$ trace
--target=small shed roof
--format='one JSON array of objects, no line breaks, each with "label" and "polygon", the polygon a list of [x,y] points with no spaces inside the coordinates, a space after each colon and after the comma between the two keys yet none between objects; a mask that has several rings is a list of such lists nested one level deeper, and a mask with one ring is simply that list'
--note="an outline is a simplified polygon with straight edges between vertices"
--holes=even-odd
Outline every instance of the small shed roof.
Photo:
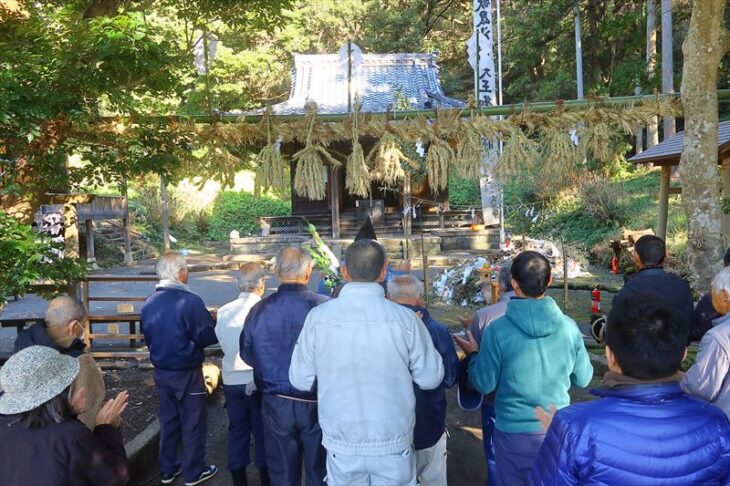
[{"label": "small shed roof", "polygon": [[[362,112],[383,112],[392,110],[397,100],[405,100],[411,109],[450,108],[463,108],[465,103],[445,96],[441,87],[435,53],[397,53],[393,54],[362,54],[357,67],[352,74],[352,102],[357,98],[362,103]],[[308,102],[316,102],[318,114],[348,113],[348,75],[338,54],[322,54],[312,55],[295,53],[290,96],[288,100],[272,106],[273,114],[305,114]]]},{"label": "small shed roof", "polygon": [[[628,159],[632,163],[651,163],[655,165],[678,165],[679,163],[684,143],[684,131],[681,131],[658,144]],[[722,162],[723,156],[730,153],[730,121],[726,121],[718,124],[718,142],[719,162]]]}]

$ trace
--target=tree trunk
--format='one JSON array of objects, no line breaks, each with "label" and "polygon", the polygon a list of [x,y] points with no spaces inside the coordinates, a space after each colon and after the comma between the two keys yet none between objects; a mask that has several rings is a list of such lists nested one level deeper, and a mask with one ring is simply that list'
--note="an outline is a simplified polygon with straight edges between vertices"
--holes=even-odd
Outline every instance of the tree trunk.
[{"label": "tree trunk", "polygon": [[[647,0],[647,20],[646,53],[646,62],[647,74],[651,83],[655,71],[656,61],[656,0]],[[658,119],[655,115],[647,126],[647,149],[658,144]]]},{"label": "tree trunk", "polygon": [[730,48],[730,34],[724,27],[724,12],[727,0],[694,0],[689,29],[683,46],[684,62],[681,93],[685,119],[685,130],[684,145],[680,163],[680,173],[683,187],[682,200],[688,220],[688,238],[687,251],[692,278],[696,289],[703,292],[707,291],[714,275],[720,269],[723,252],[722,245],[718,161],[718,109],[717,90],[719,65],[724,55]]},{"label": "tree trunk", "polygon": [[113,17],[118,15],[118,9],[123,0],[93,0],[87,7],[84,12],[83,17],[85,19],[100,17]]}]

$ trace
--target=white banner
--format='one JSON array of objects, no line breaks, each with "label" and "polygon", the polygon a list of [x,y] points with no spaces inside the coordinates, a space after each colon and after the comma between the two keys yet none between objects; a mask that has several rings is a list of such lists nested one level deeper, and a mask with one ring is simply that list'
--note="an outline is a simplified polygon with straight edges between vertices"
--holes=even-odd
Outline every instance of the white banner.
[{"label": "white banner", "polygon": [[[473,17],[474,33],[468,43],[470,58],[470,63],[475,69],[475,96],[481,106],[497,105],[497,91],[494,56],[494,29],[492,0],[473,0]],[[482,168],[481,167],[480,187],[484,224],[488,225],[500,225],[501,189],[499,183],[493,180],[492,174],[498,155],[496,147],[489,143],[485,143]],[[476,59],[472,60],[472,52]]]}]

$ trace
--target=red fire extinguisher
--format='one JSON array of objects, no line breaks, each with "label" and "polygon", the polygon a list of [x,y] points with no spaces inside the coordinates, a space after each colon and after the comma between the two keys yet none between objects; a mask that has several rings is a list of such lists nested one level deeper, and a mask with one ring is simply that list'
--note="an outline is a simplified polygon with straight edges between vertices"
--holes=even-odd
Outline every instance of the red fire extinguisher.
[{"label": "red fire extinguisher", "polygon": [[594,288],[591,293],[591,310],[592,314],[596,314],[600,313],[601,292],[598,289]]},{"label": "red fire extinguisher", "polygon": [[610,270],[612,274],[618,274],[619,272],[618,266],[619,264],[619,258],[616,256],[614,256],[611,261],[611,270]]}]

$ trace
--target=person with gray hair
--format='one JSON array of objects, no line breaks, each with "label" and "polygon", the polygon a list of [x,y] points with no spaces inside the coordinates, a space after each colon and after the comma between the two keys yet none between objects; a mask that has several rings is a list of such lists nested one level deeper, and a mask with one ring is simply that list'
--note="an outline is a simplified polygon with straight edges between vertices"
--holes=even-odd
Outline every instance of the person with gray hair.
[{"label": "person with gray hair", "polygon": [[423,282],[413,275],[400,275],[392,278],[387,285],[388,298],[419,314],[430,336],[434,346],[443,359],[444,375],[442,383],[434,390],[424,390],[414,383],[414,389],[416,404],[416,415],[413,444],[415,450],[418,484],[424,486],[441,486],[447,484],[447,444],[446,415],[447,409],[446,390],[457,383],[459,362],[452,337],[447,327],[432,317],[423,304],[424,290]]},{"label": "person with gray hair", "polygon": [[295,347],[288,375],[290,383],[303,393],[317,393],[323,447],[327,449],[327,486],[358,484],[415,485],[417,473],[413,447],[416,402],[413,383],[423,390],[435,389],[442,384],[444,376],[443,359],[434,346],[426,326],[413,310],[386,300],[382,284],[387,272],[387,257],[384,247],[372,240],[359,240],[351,244],[346,250],[343,274],[347,281],[337,298],[316,307],[310,311]]},{"label": "person with gray hair", "polygon": [[[153,374],[158,398],[158,416],[160,424],[159,457],[162,484],[171,484],[179,474],[183,474],[186,486],[198,485],[217,474],[217,466],[205,464],[205,447],[207,434],[206,401],[207,394],[203,374],[204,348],[217,342],[213,320],[202,299],[187,286],[189,275],[185,258],[178,253],[168,252],[159,257],[156,268],[160,280],[154,293],[148,297],[141,311],[141,328],[150,353],[150,360],[154,366]],[[180,440],[184,446],[184,453],[181,461],[178,454]]]},{"label": "person with gray hair", "polygon": [[100,370],[93,357],[85,351],[86,344],[84,343],[87,315],[84,305],[79,301],[69,296],[60,296],[49,302],[46,312],[44,322],[35,324],[23,331],[17,336],[14,346],[15,353],[32,345],[42,345],[59,351],[61,354],[75,358],[79,363],[80,369],[71,386],[71,394],[81,389],[85,389],[86,403],[83,411],[78,415],[78,419],[91,430],[96,426],[96,415],[103,403],[106,391],[104,381]]},{"label": "person with gray hair", "polygon": [[307,486],[319,486],[324,484],[325,471],[325,454],[321,444],[322,434],[318,420],[318,407],[316,390],[303,391],[294,387],[289,379],[288,372],[293,350],[307,316],[313,308],[328,301],[328,297],[309,291],[307,287],[312,273],[312,259],[305,250],[295,247],[281,249],[276,257],[275,272],[281,283],[276,292],[260,301],[251,308],[245,320],[239,343],[241,360],[253,367],[254,379],[262,394],[261,409],[266,448],[266,463],[271,483],[275,485],[301,485],[303,463]]},{"label": "person with gray hair", "polygon": [[714,279],[711,286],[711,293],[712,305],[720,317],[712,321],[713,327],[705,333],[701,340],[695,362],[685,374],[680,383],[684,391],[689,394],[712,403],[721,409],[730,420],[730,267],[724,267]]},{"label": "person with gray hair", "polygon": [[[464,329],[473,335],[477,343],[481,343],[481,339],[485,328],[505,314],[510,300],[517,296],[512,287],[512,277],[511,272],[512,264],[511,260],[504,260],[500,265],[498,278],[501,294],[498,301],[479,310],[472,316],[462,316],[458,318]],[[493,485],[496,481],[496,464],[494,452],[493,437],[496,417],[494,407],[495,392],[483,397],[481,405],[483,445],[489,483]]]},{"label": "person with gray hair", "polygon": [[247,486],[246,468],[249,463],[250,438],[253,432],[255,447],[255,464],[258,469],[262,486],[266,486],[270,484],[266,467],[266,461],[261,413],[261,398],[253,383],[253,369],[240,358],[239,342],[245,320],[251,308],[261,300],[265,290],[266,273],[259,263],[250,262],[241,266],[236,275],[240,293],[237,299],[221,307],[218,311],[215,331],[224,354],[222,365],[224,392],[229,420],[228,463],[234,486]]}]

